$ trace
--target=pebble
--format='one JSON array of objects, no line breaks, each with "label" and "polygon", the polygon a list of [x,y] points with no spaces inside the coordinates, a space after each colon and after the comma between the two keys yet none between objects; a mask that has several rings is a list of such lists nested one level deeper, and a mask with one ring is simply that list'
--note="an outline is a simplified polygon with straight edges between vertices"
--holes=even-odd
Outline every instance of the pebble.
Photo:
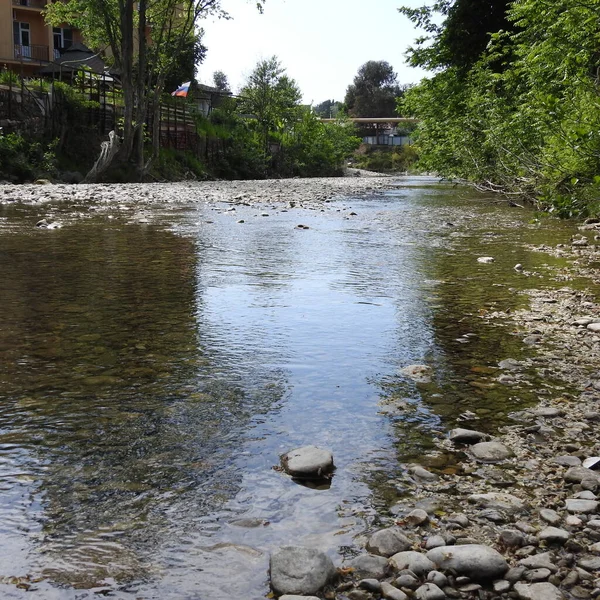
[{"label": "pebble", "polygon": [[485,257],[479,257],[477,258],[477,262],[485,264],[487,264],[495,262],[495,259],[492,257],[487,257],[483,256]]},{"label": "pebble", "polygon": [[427,558],[438,567],[444,570],[451,569],[460,575],[465,575],[474,579],[493,579],[503,575],[508,569],[508,565],[502,555],[491,547],[479,544],[469,544],[467,545],[439,547],[427,552]]},{"label": "pebble", "polygon": [[510,582],[504,579],[502,580],[497,580],[493,582],[493,588],[494,592],[501,594],[502,594],[509,591],[511,587],[511,586]]},{"label": "pebble", "polygon": [[[420,525],[426,523],[429,519],[427,512],[422,509],[414,509],[404,518],[405,522],[411,525],[415,526]],[[403,548],[404,550],[408,548]]]},{"label": "pebble", "polygon": [[555,511],[550,509],[544,508],[539,511],[540,516],[543,520],[552,525],[556,525],[562,521],[562,517]]},{"label": "pebble", "polygon": [[566,500],[565,504],[567,511],[575,513],[595,513],[598,508],[598,502],[594,500],[580,499],[574,498],[570,498]]},{"label": "pebble", "polygon": [[372,579],[370,578],[381,579],[387,575],[389,568],[388,560],[385,557],[370,554],[360,555],[353,559],[347,565],[352,568],[357,575],[363,578]]},{"label": "pebble", "polygon": [[446,594],[436,584],[432,583],[425,583],[416,590],[414,597],[418,600],[446,600]]},{"label": "pebble", "polygon": [[558,567],[553,563],[552,555],[548,552],[534,555],[520,560],[518,564],[521,566],[532,569],[542,568],[546,568],[554,573],[558,571]]},{"label": "pebble", "polygon": [[572,536],[569,532],[563,529],[554,527],[550,526],[552,527],[547,527],[540,531],[537,538],[541,541],[545,541],[551,543],[563,544]]},{"label": "pebble", "polygon": [[462,444],[471,444],[480,442],[489,436],[483,433],[478,431],[460,428],[456,428],[451,430],[449,434],[449,438],[453,443]]},{"label": "pebble", "polygon": [[403,592],[387,582],[381,582],[381,593],[383,597],[389,600],[408,600],[408,596]]}]

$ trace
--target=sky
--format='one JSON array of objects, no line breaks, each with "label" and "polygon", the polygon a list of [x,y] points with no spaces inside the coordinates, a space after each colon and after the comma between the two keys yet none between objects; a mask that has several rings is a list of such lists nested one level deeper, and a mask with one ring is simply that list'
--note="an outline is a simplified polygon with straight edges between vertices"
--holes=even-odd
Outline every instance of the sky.
[{"label": "sky", "polygon": [[405,63],[404,53],[420,33],[414,29],[412,23],[396,10],[402,4],[414,7],[424,4],[423,0],[266,0],[263,14],[259,13],[254,0],[222,0],[222,8],[230,14],[231,20],[218,19],[210,17],[200,22],[205,32],[203,43],[208,49],[207,59],[198,67],[197,78],[199,82],[211,85],[213,72],[219,70],[226,74],[233,92],[237,92],[260,60],[276,55],[291,78],[295,79],[303,94],[304,104],[317,104],[328,99],[343,101],[347,87],[351,84],[360,66],[370,60],[384,60],[391,64],[398,75],[398,84],[417,83],[425,75],[424,71],[408,67]]}]

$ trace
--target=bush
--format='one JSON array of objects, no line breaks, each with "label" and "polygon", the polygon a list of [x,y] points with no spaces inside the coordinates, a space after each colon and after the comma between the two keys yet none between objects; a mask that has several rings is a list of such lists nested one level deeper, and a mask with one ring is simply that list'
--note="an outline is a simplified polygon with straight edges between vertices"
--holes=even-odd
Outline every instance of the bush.
[{"label": "bush", "polygon": [[4,134],[0,127],[0,178],[18,183],[42,177],[54,177],[56,173],[56,158],[55,153],[56,141],[46,146],[40,141],[29,141],[19,134],[15,133]]},{"label": "bush", "polygon": [[403,172],[411,170],[414,166],[418,158],[416,150],[413,146],[406,145],[397,147],[361,147],[361,151],[355,154],[353,161],[353,166],[364,169],[373,171],[386,173]]}]

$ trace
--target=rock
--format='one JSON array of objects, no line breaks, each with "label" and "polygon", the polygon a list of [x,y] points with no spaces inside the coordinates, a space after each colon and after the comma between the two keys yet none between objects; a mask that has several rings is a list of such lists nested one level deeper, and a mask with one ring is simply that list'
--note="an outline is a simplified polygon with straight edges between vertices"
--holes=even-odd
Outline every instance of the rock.
[{"label": "rock", "polygon": [[520,560],[518,564],[529,569],[546,568],[555,574],[558,570],[558,568],[552,561],[551,554],[548,552],[530,556]]},{"label": "rock", "polygon": [[414,465],[409,468],[409,471],[417,480],[433,482],[438,480],[438,476],[435,474],[418,465]]},{"label": "rock", "polygon": [[381,583],[376,579],[363,579],[358,583],[358,587],[367,591],[372,592],[379,593],[381,589]]},{"label": "rock", "polygon": [[600,481],[600,477],[599,477],[597,472],[587,469],[582,466],[573,466],[567,470],[564,476],[565,481],[573,483],[580,483],[584,479],[590,478],[594,478]]},{"label": "rock", "polygon": [[517,271],[523,271],[523,265],[519,263],[518,263],[512,268]]},{"label": "rock", "polygon": [[520,580],[525,572],[527,570],[525,566],[520,566],[516,567],[510,568],[504,576],[504,579],[510,583],[513,584]]},{"label": "rock", "polygon": [[[427,512],[422,509],[415,509],[409,513],[403,520],[410,525],[417,526],[427,522],[429,519]],[[403,548],[404,551],[408,548]]]},{"label": "rock", "polygon": [[583,523],[581,519],[574,515],[568,515],[565,520],[565,524],[570,527],[580,527]]},{"label": "rock", "polygon": [[434,535],[427,538],[425,545],[425,547],[427,550],[447,545],[443,536],[439,535]]},{"label": "rock", "polygon": [[486,434],[473,430],[466,429],[460,428],[456,428],[451,430],[449,434],[449,438],[453,443],[462,444],[471,444],[479,442],[488,437]]},{"label": "rock", "polygon": [[45,179],[41,178],[34,181],[34,185],[52,185],[52,183],[49,179]]},{"label": "rock", "polygon": [[425,583],[416,590],[414,597],[418,600],[446,600],[446,594],[436,584],[432,583]]},{"label": "rock", "polygon": [[513,530],[504,530],[500,532],[499,539],[499,543],[504,546],[508,548],[517,548],[522,547],[525,543],[525,537],[523,533],[519,531]]},{"label": "rock", "polygon": [[588,490],[584,490],[584,491],[576,493],[573,497],[577,499],[596,500],[597,499],[596,495],[592,492]]},{"label": "rock", "polygon": [[420,584],[419,580],[415,574],[408,570],[405,570],[398,575],[394,582],[396,586],[401,588],[416,589]]},{"label": "rock", "polygon": [[470,450],[475,458],[483,462],[498,462],[506,459],[512,456],[512,451],[500,442],[491,441],[489,442],[481,442],[471,446]]},{"label": "rock", "polygon": [[550,509],[544,508],[539,511],[540,517],[543,520],[552,525],[556,525],[560,523],[562,519],[560,515],[555,511]]},{"label": "rock", "polygon": [[401,369],[401,373],[407,376],[413,380],[418,383],[429,383],[431,380],[432,370],[430,366],[424,365],[410,365]]},{"label": "rock", "polygon": [[595,513],[598,508],[598,501],[582,499],[570,498],[565,501],[567,511],[574,513]]},{"label": "rock", "polygon": [[587,325],[587,329],[593,332],[600,332],[600,323],[591,323]]},{"label": "rock", "polygon": [[412,546],[411,541],[403,534],[399,528],[390,528],[381,530],[376,532],[370,537],[366,547],[369,552],[385,557],[407,550]]},{"label": "rock", "polygon": [[525,504],[518,498],[510,494],[497,492],[490,492],[492,493],[480,494],[473,494],[468,497],[468,501],[484,508],[489,508],[503,511],[509,514],[517,514],[523,512],[525,509]]},{"label": "rock", "polygon": [[558,408],[552,407],[539,407],[533,410],[533,414],[538,417],[551,418],[559,417],[564,415],[564,411]]},{"label": "rock", "polygon": [[575,456],[569,455],[562,456],[554,457],[553,461],[557,464],[570,467],[577,466],[581,465],[581,459]]},{"label": "rock", "polygon": [[[427,574],[430,571],[435,570],[435,565],[426,555],[413,551],[404,551],[394,555],[389,559],[390,563],[395,569],[400,570],[408,569],[418,576]],[[435,552],[435,549],[430,551],[431,552]]]},{"label": "rock", "polygon": [[381,582],[381,593],[383,597],[389,600],[408,600],[408,596],[403,592],[387,582]]},{"label": "rock", "polygon": [[349,562],[348,566],[354,569],[355,573],[360,577],[365,578],[383,579],[387,575],[389,568],[388,560],[384,557],[367,553],[366,555],[360,555]]},{"label": "rock", "polygon": [[427,557],[438,567],[442,569],[451,569],[460,575],[465,575],[475,580],[499,578],[508,570],[508,564],[502,555],[492,548],[481,544],[470,544],[458,546],[447,546],[433,549],[427,552]]},{"label": "rock", "polygon": [[561,591],[552,584],[547,582],[530,584],[518,583],[513,588],[518,593],[518,598],[522,600],[561,600],[565,598]]},{"label": "rock", "polygon": [[448,583],[448,578],[442,573],[438,571],[430,571],[427,576],[427,582],[432,583],[441,588],[445,587]]},{"label": "rock", "polygon": [[334,468],[333,457],[329,451],[310,445],[290,451],[281,456],[281,463],[285,471],[293,477],[309,479],[319,478],[329,476],[332,472]]},{"label": "rock", "polygon": [[478,257],[476,261],[483,264],[487,264],[492,263],[496,260],[492,257]]},{"label": "rock", "polygon": [[444,505],[444,500],[438,497],[428,497],[420,500],[415,503],[415,507],[426,511],[430,515],[434,514],[438,511],[443,509]]},{"label": "rock", "polygon": [[526,571],[523,576],[523,579],[530,582],[537,582],[547,580],[552,574],[550,570],[546,568],[535,569]]},{"label": "rock", "polygon": [[303,595],[315,593],[336,577],[337,572],[330,558],[325,554],[317,549],[295,546],[286,546],[278,549],[271,554],[270,561],[270,570],[271,586],[276,594],[299,594]]},{"label": "rock", "polygon": [[563,529],[558,528],[554,527],[547,527],[540,531],[537,538],[541,541],[545,541],[550,543],[554,543],[563,544],[571,537],[570,533]]},{"label": "rock", "polygon": [[593,470],[597,470],[600,469],[600,457],[594,456],[595,457],[590,457],[585,459],[582,464],[583,467],[589,469]]},{"label": "rock", "polygon": [[509,591],[511,587],[511,583],[508,581],[504,579],[500,580],[498,580],[493,582],[493,591],[499,594],[502,594]]},{"label": "rock", "polygon": [[315,596],[295,595],[284,594],[286,595],[280,596],[279,600],[318,600],[320,599]]},{"label": "rock", "polygon": [[577,565],[583,569],[587,571],[600,571],[600,557],[596,556],[585,556],[577,559]]}]

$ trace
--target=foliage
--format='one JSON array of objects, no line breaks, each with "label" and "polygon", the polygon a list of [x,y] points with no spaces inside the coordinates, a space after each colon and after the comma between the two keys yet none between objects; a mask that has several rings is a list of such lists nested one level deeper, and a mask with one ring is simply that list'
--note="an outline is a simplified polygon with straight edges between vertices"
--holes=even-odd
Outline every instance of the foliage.
[{"label": "foliage", "polygon": [[337,118],[344,111],[344,106],[341,102],[333,100],[326,100],[313,107],[313,111],[318,117],[325,118]]},{"label": "foliage", "polygon": [[417,156],[415,148],[409,145],[384,148],[365,147],[353,157],[353,166],[357,168],[386,173],[393,173],[410,171],[414,167],[417,160]]},{"label": "foliage", "polygon": [[32,141],[25,139],[22,135],[15,133],[4,134],[0,127],[0,179],[12,181],[16,183],[32,180],[41,177],[53,177],[56,173],[56,159],[55,154],[56,142],[46,145],[36,140]]},{"label": "foliage", "polygon": [[12,86],[16,85],[20,85],[20,79],[17,74],[11,71],[5,67],[0,70],[0,84],[12,85]]},{"label": "foliage", "polygon": [[396,99],[402,95],[403,91],[397,83],[397,76],[392,67],[385,61],[369,61],[359,68],[358,73],[355,77],[353,83],[347,88],[345,103],[349,115],[355,117],[392,117],[396,115]]},{"label": "foliage", "polygon": [[184,82],[193,80],[195,76],[196,66],[202,62],[206,56],[207,49],[202,42],[204,32],[201,28],[197,33],[191,35],[182,43],[180,52],[177,53],[172,66],[165,76],[164,84],[163,88],[167,91],[173,91]]},{"label": "foliage", "polygon": [[213,74],[213,82],[215,87],[220,91],[230,93],[231,91],[229,82],[226,74],[222,71],[215,71]]},{"label": "foliage", "polygon": [[[417,141],[422,167],[449,176],[464,178],[486,188],[529,198],[543,208],[563,217],[583,215],[595,211],[600,183],[600,106],[598,96],[600,82],[598,44],[600,37],[599,0],[583,4],[568,0],[549,3],[542,0],[522,0],[512,4],[505,14],[508,27],[490,34],[488,44],[472,64],[466,64],[454,47],[447,42],[448,19],[437,29],[432,29],[433,43],[411,50],[410,60],[436,71],[435,75],[408,92],[401,103],[402,110],[420,118]],[[454,4],[448,3],[447,15],[459,0]]]}]

